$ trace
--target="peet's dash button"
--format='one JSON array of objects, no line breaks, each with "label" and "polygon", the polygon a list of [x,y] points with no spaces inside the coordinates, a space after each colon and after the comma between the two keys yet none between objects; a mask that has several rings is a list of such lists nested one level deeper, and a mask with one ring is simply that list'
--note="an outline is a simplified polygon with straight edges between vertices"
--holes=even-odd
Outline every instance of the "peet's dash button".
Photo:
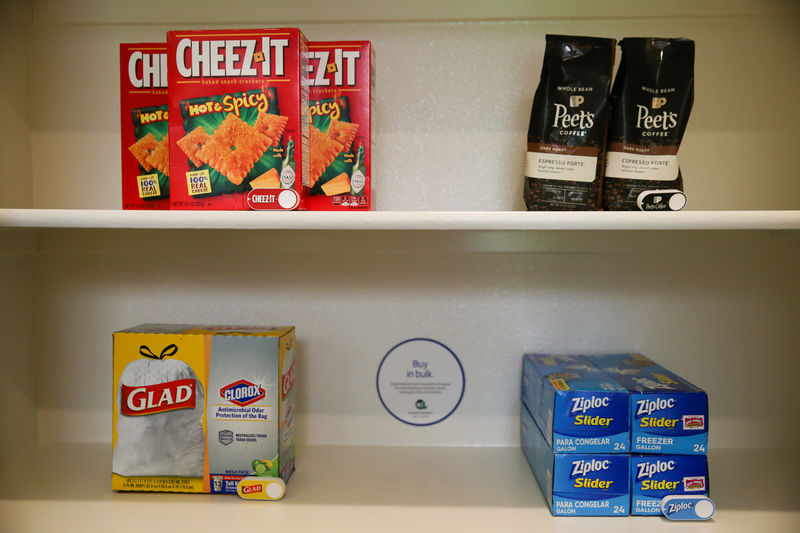
[{"label": "peet's dash button", "polygon": [[677,189],[665,189],[663,190],[646,190],[641,192],[637,198],[637,205],[640,210],[645,211],[678,211],[683,209],[686,204],[686,194]]},{"label": "peet's dash button", "polygon": [[715,505],[712,500],[705,496],[695,495],[673,495],[662,498],[660,506],[662,512],[668,519],[677,521],[692,520],[708,520],[715,514]]},{"label": "peet's dash button", "polygon": [[249,476],[240,480],[237,486],[237,493],[241,498],[249,500],[280,500],[285,494],[286,483],[280,478],[274,477]]}]

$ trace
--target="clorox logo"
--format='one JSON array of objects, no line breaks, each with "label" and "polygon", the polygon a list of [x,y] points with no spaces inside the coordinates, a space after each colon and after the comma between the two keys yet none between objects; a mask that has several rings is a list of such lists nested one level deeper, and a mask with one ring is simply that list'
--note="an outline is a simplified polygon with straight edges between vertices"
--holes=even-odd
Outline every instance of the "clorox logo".
[{"label": "clorox logo", "polygon": [[242,379],[228,385],[220,389],[220,396],[225,400],[239,406],[247,406],[264,398],[266,393],[263,387],[254,384],[246,380]]}]

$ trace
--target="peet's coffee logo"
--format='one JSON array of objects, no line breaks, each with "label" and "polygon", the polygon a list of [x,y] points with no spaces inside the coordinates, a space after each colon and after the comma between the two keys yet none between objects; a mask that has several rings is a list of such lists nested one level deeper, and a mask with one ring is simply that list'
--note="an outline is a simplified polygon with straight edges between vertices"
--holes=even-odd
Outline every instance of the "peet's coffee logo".
[{"label": "peet's coffee logo", "polygon": [[[665,132],[670,129],[675,128],[678,124],[678,113],[663,111],[660,113],[651,113],[647,107],[642,105],[637,105],[637,115],[636,128],[646,130],[662,130]],[[662,107],[666,104],[666,98],[661,97],[652,99],[653,109],[658,109]],[[665,135],[665,133],[658,132],[654,132],[653,135]]]},{"label": "peet's coffee logo", "polygon": [[167,53],[152,54],[139,51],[134,51],[130,56],[128,63],[128,70],[129,80],[132,86],[136,88],[167,88]]},{"label": "peet's coffee logo", "polygon": [[329,50],[309,51],[310,87],[327,87],[331,86],[340,87],[353,87],[357,85],[357,73],[356,64],[361,55],[359,50],[344,50],[340,48],[335,48],[332,55]]},{"label": "peet's coffee logo", "polygon": [[260,40],[254,39],[212,40],[193,40],[185,37],[179,41],[176,48],[176,65],[179,73],[183,78],[210,77],[255,77],[259,75],[281,77],[285,75],[285,52],[289,45],[289,39],[277,39],[263,36]]},{"label": "peet's coffee logo", "polygon": [[[569,113],[567,106],[556,103],[554,106],[554,118],[552,126],[558,128],[571,128],[588,129],[594,127],[595,114],[584,110],[574,113]],[[582,101],[576,104],[576,106],[583,102],[583,96],[577,96],[570,98],[570,106],[573,102],[573,98],[579,99]]]}]

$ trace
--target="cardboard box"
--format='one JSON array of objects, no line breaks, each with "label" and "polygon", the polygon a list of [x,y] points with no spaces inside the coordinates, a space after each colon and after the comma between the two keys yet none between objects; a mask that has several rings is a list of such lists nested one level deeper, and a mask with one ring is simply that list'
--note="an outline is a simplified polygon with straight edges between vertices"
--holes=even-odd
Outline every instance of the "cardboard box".
[{"label": "cardboard box", "polygon": [[590,361],[609,374],[630,392],[631,453],[684,454],[706,455],[708,442],[708,395],[701,389],[679,376],[639,354],[612,354],[587,357]]},{"label": "cardboard box", "polygon": [[543,492],[552,513],[557,516],[625,516],[630,512],[630,473],[629,468],[630,458],[629,454],[572,454],[554,453],[537,426],[527,408],[523,404],[521,420],[521,441],[522,449]]},{"label": "cardboard box", "polygon": [[523,359],[522,384],[522,401],[527,406],[549,445],[555,452],[570,453],[628,453],[630,442],[627,390],[581,355],[558,355],[526,354]]},{"label": "cardboard box", "polygon": [[308,210],[370,210],[372,206],[372,110],[374,95],[374,51],[369,41],[315,41],[309,43],[310,92],[309,101],[312,128],[310,146],[311,167],[309,176],[307,206]]},{"label": "cardboard box", "polygon": [[140,43],[136,44],[120,44],[121,177],[122,209],[163,210],[170,208],[169,197],[170,190],[168,160],[168,137],[167,48],[165,43]]},{"label": "cardboard box", "polygon": [[169,91],[170,173],[172,177],[171,204],[172,209],[258,210],[277,209],[303,209],[303,183],[308,180],[308,104],[307,43],[300,29],[171,31],[167,33],[169,60]]},{"label": "cardboard box", "polygon": [[651,455],[631,454],[631,515],[662,515],[660,504],[664,497],[675,495],[688,495],[709,496],[709,480],[707,459],[705,455]]},{"label": "cardboard box", "polygon": [[203,492],[236,494],[239,482],[248,476],[275,477],[288,481],[294,469],[294,430],[295,332],[293,327],[272,328],[146,324],[113,333],[113,434],[112,489],[128,491]]}]

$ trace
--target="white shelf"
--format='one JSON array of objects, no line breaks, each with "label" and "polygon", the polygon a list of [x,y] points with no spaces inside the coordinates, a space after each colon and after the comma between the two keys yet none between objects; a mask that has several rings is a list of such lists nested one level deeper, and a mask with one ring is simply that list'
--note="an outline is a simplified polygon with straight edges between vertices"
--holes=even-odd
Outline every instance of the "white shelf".
[{"label": "white shelf", "polygon": [[[519,448],[307,446],[298,448],[298,469],[288,485],[286,498],[277,502],[245,502],[235,496],[140,493],[116,493],[110,490],[110,444],[60,444],[35,446],[6,459],[0,466],[4,481],[0,486],[0,531],[72,532],[97,531],[99,523],[114,532],[169,531],[203,531],[252,529],[276,531],[340,531],[357,532],[456,531],[464,533],[496,530],[506,533],[540,531],[671,531],[676,525],[658,517],[580,518],[555,518],[549,512],[541,492]],[[800,510],[795,499],[798,487],[797,474],[784,464],[796,464],[790,452],[739,450],[718,450],[709,457],[714,473],[711,489],[718,510],[714,520],[697,525],[705,532],[796,531],[800,526]]]},{"label": "white shelf", "polygon": [[0,228],[117,228],[140,229],[237,229],[334,230],[460,230],[465,231],[500,230],[800,230],[800,211],[690,211],[671,213],[611,212],[545,212],[387,211],[365,212],[255,212],[233,211],[137,211],[103,210],[37,209],[0,209]]}]

